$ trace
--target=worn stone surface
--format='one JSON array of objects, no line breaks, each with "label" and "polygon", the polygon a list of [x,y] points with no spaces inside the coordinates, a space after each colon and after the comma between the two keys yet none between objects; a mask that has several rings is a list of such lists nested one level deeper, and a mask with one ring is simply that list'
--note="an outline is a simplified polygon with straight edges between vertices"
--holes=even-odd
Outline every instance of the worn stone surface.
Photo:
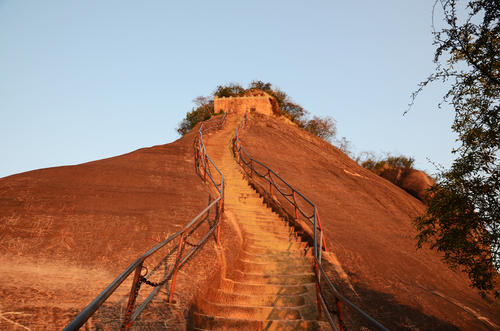
[{"label": "worn stone surface", "polygon": [[[209,193],[207,186],[195,172],[193,139],[196,130],[171,144],[140,149],[124,155],[78,165],[35,170],[0,179],[0,330],[11,329],[53,330],[62,328],[132,262],[157,243],[178,231],[207,205]],[[175,298],[178,304],[167,306],[176,316],[175,320],[164,310],[163,321],[154,328],[185,328],[184,314],[197,291],[217,270],[217,256],[214,242],[211,238],[202,252],[187,264],[178,277]],[[112,330],[120,327],[120,310],[99,315]],[[126,282],[109,302],[122,304],[131,286]],[[221,232],[231,238],[231,229],[224,224]],[[103,326],[93,323],[88,328]],[[150,270],[155,265],[146,264]]]},{"label": "worn stone surface", "polygon": [[244,96],[232,97],[214,97],[214,109],[216,113],[222,111],[229,114],[233,114],[244,115],[247,111],[250,113],[257,113],[270,116],[278,113],[278,108],[276,100],[265,92],[258,90],[250,90]]},{"label": "worn stone surface", "polygon": [[219,283],[208,287],[206,292],[198,298],[191,322],[194,330],[225,329],[254,330],[317,329],[328,326],[326,322],[318,320],[311,248],[297,236],[291,227],[265,205],[262,199],[246,182],[231,152],[231,139],[234,135],[238,118],[233,115],[223,130],[208,138],[207,150],[224,175],[225,183],[225,213],[238,224],[243,241],[242,247],[238,254],[238,259],[228,266]]},{"label": "worn stone surface", "polygon": [[[156,243],[181,228],[208,203],[208,188],[195,173],[193,157],[193,137],[197,129],[172,144],[143,149],[125,155],[75,166],[37,170],[0,179],[0,329],[60,329],[67,323],[133,260]],[[332,259],[325,259],[328,271],[346,296],[389,328],[406,330],[443,329],[485,330],[498,328],[500,323],[499,303],[483,300],[469,285],[466,275],[449,270],[438,253],[425,249],[416,251],[412,219],[426,208],[421,202],[386,180],[362,168],[333,146],[275,117],[251,114],[248,128],[242,131],[242,143],[251,155],[267,164],[318,206]],[[217,247],[213,240],[179,274],[174,304],[165,303],[165,289],[137,325],[137,329],[185,329],[186,311],[194,296],[198,299],[200,311],[212,314],[205,324],[207,328],[230,328],[242,330],[241,316],[251,329],[262,328],[312,329],[322,327],[313,317],[308,292],[310,255],[304,245],[277,216],[264,206],[254,191],[247,186],[229,153],[232,130],[242,116],[230,113],[227,131],[206,135],[207,149],[227,176],[226,211],[221,232],[222,247]],[[101,315],[102,319],[91,323],[86,329],[115,329],[119,327],[119,311],[112,306]],[[366,326],[353,311],[345,309],[349,325]],[[123,304],[128,290],[127,284],[111,302]],[[286,324],[263,322],[265,317],[290,318]],[[202,321],[206,317],[192,313],[190,323]],[[284,253],[284,247],[291,248],[298,256]],[[299,271],[294,276],[287,274],[291,267]],[[275,284],[285,291],[277,295]]]},{"label": "worn stone surface", "polygon": [[[318,206],[328,245],[349,277],[355,293],[346,288],[344,293],[357,303],[360,307],[391,329],[425,330],[438,329],[488,330],[500,327],[500,303],[483,298],[472,288],[466,274],[452,270],[442,262],[440,253],[425,248],[416,250],[416,231],[412,224],[413,218],[425,211],[425,205],[402,189],[360,166],[335,147],[312,135],[282,121],[268,117],[252,116],[247,129],[242,130],[241,137],[242,144],[253,157],[269,166]],[[347,311],[347,318],[354,318],[357,314]]]}]

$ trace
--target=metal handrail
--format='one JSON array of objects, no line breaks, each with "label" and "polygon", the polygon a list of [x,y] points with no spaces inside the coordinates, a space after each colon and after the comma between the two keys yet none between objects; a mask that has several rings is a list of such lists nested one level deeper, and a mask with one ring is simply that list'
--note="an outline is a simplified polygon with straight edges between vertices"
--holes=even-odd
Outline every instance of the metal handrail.
[{"label": "metal handrail", "polygon": [[[272,195],[273,187],[291,204],[294,206],[296,217],[294,218],[298,218],[298,211],[313,227],[314,235],[316,236],[316,228],[319,232],[323,232],[319,216],[318,210],[315,204],[287,182],[273,170],[261,162],[251,157],[242,145],[239,139],[239,128],[237,127],[236,132],[235,144],[233,145],[234,151],[237,156],[240,163],[250,168],[251,177],[254,173],[268,182],[270,186],[269,190]],[[311,207],[313,211],[311,215],[307,214],[296,201],[296,196],[300,197],[305,202]],[[290,190],[290,193],[285,193],[277,184],[275,178],[283,185]],[[266,169],[265,173],[260,172],[255,168],[254,163],[259,165]],[[326,240],[324,236],[322,238],[322,244],[325,251],[326,251]],[[314,248],[314,256],[319,256],[316,245]],[[316,237],[314,238],[316,243]]]},{"label": "metal handrail", "polygon": [[388,329],[369,315],[365,312],[355,305],[348,299],[341,294],[340,293],[333,284],[327,275],[321,263],[316,260],[316,264],[319,268],[319,272],[323,275],[326,282],[328,286],[334,294],[336,298],[356,311],[367,321],[380,330],[388,331]]},{"label": "metal handrail", "polygon": [[[341,303],[350,307],[360,314],[361,316],[379,330],[389,330],[380,323],[363,311],[342,295],[341,295],[327,275],[322,265],[321,256],[321,252],[326,249],[326,242],[319,216],[318,209],[315,204],[288,183],[272,169],[263,163],[251,157],[242,145],[239,136],[239,129],[246,127],[246,123],[248,116],[248,112],[240,126],[236,130],[236,135],[233,145],[233,152],[245,172],[251,177],[255,174],[264,180],[269,184],[269,193],[273,197],[273,188],[280,193],[282,197],[292,205],[295,213],[295,219],[299,219],[299,212],[313,227],[314,270],[316,277],[317,300],[319,313],[322,306],[328,321],[334,330],[338,330],[334,322],[328,307],[324,299],[324,294],[320,284],[321,279],[324,279],[328,287],[335,297],[337,311],[333,313],[338,316],[340,330],[344,330],[344,324]],[[297,196],[301,198],[313,211],[312,215],[307,214],[296,201]],[[277,181],[290,192],[285,192],[276,184]],[[255,163],[265,169],[263,172],[256,169]]]},{"label": "metal handrail", "polygon": [[[218,130],[225,124],[226,114],[221,118],[217,118],[201,124],[194,142],[196,171],[206,181],[207,175],[217,190],[218,197],[212,201],[182,229],[153,247],[138,258],[130,265],[114,280],[85,308],[80,312],[76,318],[65,327],[64,331],[78,330],[104,303],[135,270],[124,319],[121,328],[126,331],[159,291],[162,285],[171,280],[169,295],[169,301],[173,300],[176,276],[180,268],[199,250],[203,247],[209,237],[216,231],[216,242],[220,244],[220,219],[223,213],[224,187],[223,176],[221,172],[207,154],[203,139],[203,134],[211,130]],[[166,254],[150,273],[142,274],[144,261],[177,238],[179,238],[179,243]],[[153,272],[174,252],[178,253],[171,268],[157,284],[147,279],[148,275],[152,276]],[[206,220],[209,224],[209,228],[195,244],[187,243],[193,247],[185,253],[185,247],[187,240]],[[134,312],[134,308],[140,287],[144,283],[153,287],[153,290]],[[211,166],[216,170],[220,177],[220,183],[216,182],[211,171]],[[214,223],[210,223],[210,212],[215,207]]]}]

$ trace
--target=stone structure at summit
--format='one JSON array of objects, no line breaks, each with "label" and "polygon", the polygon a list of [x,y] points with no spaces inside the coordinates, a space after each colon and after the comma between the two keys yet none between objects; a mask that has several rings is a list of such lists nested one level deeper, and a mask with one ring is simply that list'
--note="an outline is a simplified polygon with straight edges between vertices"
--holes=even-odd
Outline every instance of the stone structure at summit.
[{"label": "stone structure at summit", "polygon": [[263,91],[258,89],[253,89],[246,92],[244,96],[220,97],[214,97],[214,110],[218,112],[222,111],[226,113],[243,114],[247,111],[251,113],[255,112],[270,116],[274,114],[279,114],[279,107],[275,98]]}]

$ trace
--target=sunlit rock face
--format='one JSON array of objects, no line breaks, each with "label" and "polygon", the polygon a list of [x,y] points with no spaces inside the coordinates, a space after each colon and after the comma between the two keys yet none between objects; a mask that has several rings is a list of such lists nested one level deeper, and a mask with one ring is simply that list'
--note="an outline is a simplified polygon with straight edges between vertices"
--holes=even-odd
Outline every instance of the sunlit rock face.
[{"label": "sunlit rock face", "polygon": [[247,112],[264,114],[265,115],[271,115],[279,113],[279,108],[275,99],[264,91],[256,89],[253,89],[246,92],[244,96],[230,97],[214,97],[214,110],[217,112],[223,111],[223,112],[231,114],[231,113],[244,115]]}]

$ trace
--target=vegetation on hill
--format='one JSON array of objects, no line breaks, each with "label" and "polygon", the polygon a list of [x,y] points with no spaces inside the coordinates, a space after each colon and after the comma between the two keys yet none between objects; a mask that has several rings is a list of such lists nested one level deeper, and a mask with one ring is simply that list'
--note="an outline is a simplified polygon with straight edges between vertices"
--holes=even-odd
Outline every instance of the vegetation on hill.
[{"label": "vegetation on hill", "polygon": [[393,156],[389,155],[383,159],[377,160],[373,158],[368,158],[361,162],[361,165],[367,169],[377,173],[381,172],[388,168],[393,168],[412,169],[414,164],[414,158],[408,157],[402,155],[398,156]]},{"label": "vegetation on hill", "polygon": [[443,253],[445,261],[453,267],[461,269],[468,274],[473,286],[483,292],[492,292],[499,297],[498,284],[500,265],[500,2],[496,0],[473,0],[467,1],[448,0],[435,2],[435,6],[440,5],[443,12],[444,28],[434,32],[434,43],[436,47],[434,61],[436,65],[435,72],[422,82],[412,96],[411,106],[422,89],[430,83],[437,82],[445,82],[449,88],[442,101],[451,105],[456,113],[452,129],[457,133],[459,146],[452,151],[457,157],[449,169],[440,169],[437,185],[433,186],[428,201],[429,208],[425,214],[414,221],[418,230],[418,246],[429,243],[431,247]]},{"label": "vegetation on hill", "polygon": [[191,112],[187,112],[186,116],[177,128],[177,132],[183,136],[187,133],[198,123],[209,119],[215,114],[214,110],[213,99],[206,97],[199,96],[193,100],[196,106]]},{"label": "vegetation on hill", "polygon": [[242,96],[249,91],[256,89],[264,91],[276,99],[281,115],[289,119],[303,129],[310,132],[327,141],[331,142],[335,141],[336,128],[335,121],[330,117],[322,117],[314,116],[311,120],[308,117],[309,112],[301,106],[297,104],[283,91],[278,88],[274,88],[270,82],[252,81],[246,89],[240,85],[235,83],[231,83],[227,85],[219,85],[211,95],[206,97],[202,96],[198,97],[193,100],[196,106],[186,116],[179,125],[177,131],[181,136],[190,131],[196,124],[207,119],[216,114],[213,102],[213,97],[221,97]]},{"label": "vegetation on hill", "polygon": [[[394,156],[388,154],[384,157],[378,157],[373,153],[365,152],[356,157],[355,159],[360,165],[374,173],[388,180],[406,191],[422,201],[425,200],[426,190],[429,186],[428,182],[433,182],[432,178],[424,172],[414,168],[414,158],[402,155]],[[415,176],[416,172],[420,174],[419,176]]]}]

